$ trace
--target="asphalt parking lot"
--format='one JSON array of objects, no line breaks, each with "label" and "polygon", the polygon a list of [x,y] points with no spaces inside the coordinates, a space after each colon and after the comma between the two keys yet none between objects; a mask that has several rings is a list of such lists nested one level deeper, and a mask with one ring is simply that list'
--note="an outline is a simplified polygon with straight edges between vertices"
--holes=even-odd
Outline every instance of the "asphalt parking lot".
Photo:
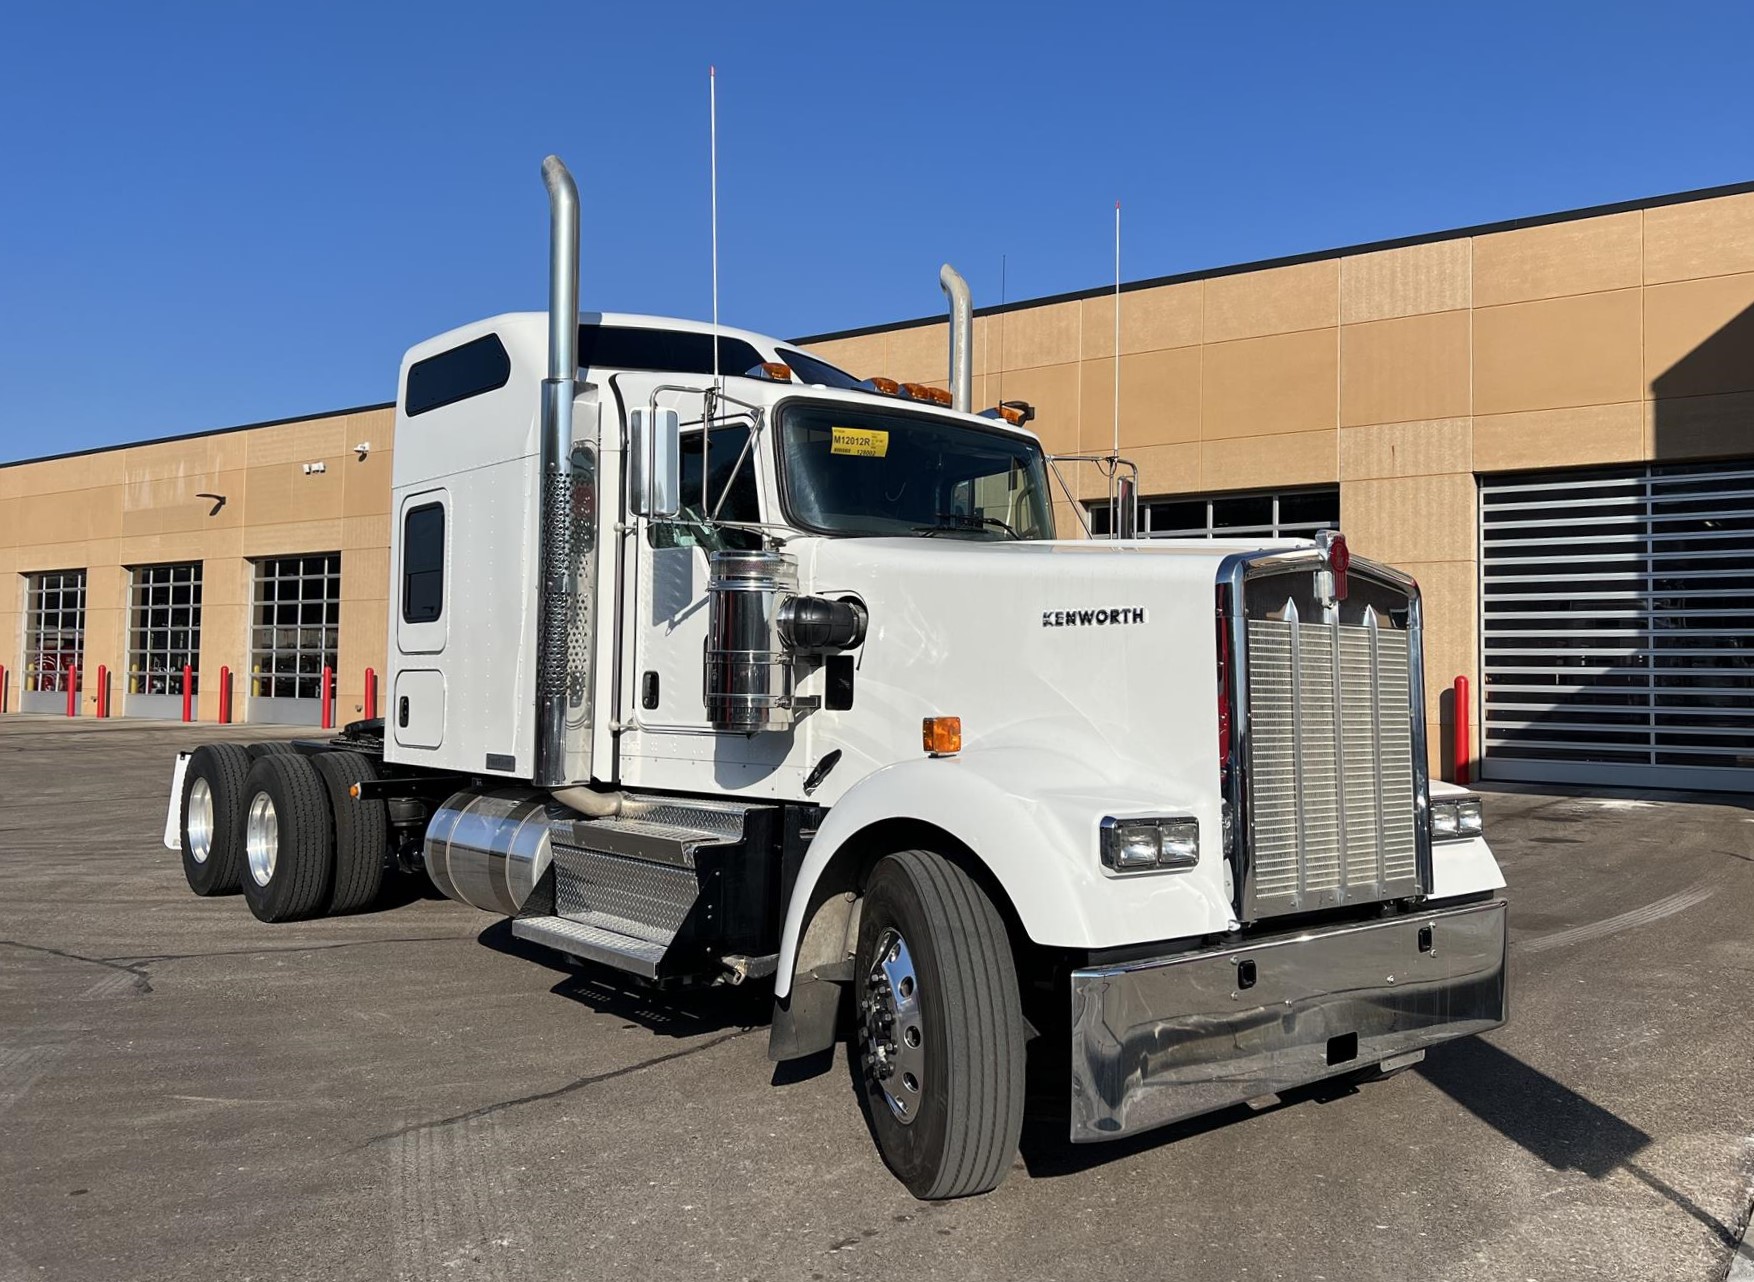
[{"label": "asphalt parking lot", "polygon": [[1722,1279],[1731,1268],[1754,1196],[1754,799],[1686,803],[1491,792],[1487,829],[1511,877],[1513,1022],[1492,1035],[1439,1048],[1418,1069],[1361,1090],[1313,1091],[1257,1114],[1242,1109],[1109,1147],[1070,1147],[1052,1116],[1032,1120],[1018,1168],[994,1195],[948,1204],[915,1203],[886,1172],[869,1141],[843,1060],[780,1076],[765,1059],[765,1003],[723,995],[661,1000],[530,951],[485,914],[429,897],[342,919],[269,928],[252,919],[240,898],[196,899],[160,839],[173,751],[214,735],[213,729],[0,718],[0,1280],[194,1278],[1092,1278]]}]

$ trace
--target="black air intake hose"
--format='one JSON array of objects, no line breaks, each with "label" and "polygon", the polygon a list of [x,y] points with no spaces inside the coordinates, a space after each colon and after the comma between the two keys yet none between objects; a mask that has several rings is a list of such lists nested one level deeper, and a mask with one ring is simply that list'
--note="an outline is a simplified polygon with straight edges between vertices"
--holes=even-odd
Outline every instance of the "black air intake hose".
[{"label": "black air intake hose", "polygon": [[848,650],[860,645],[865,637],[868,615],[864,607],[856,601],[807,596],[791,596],[781,605],[777,625],[781,640],[791,649],[807,651]]}]

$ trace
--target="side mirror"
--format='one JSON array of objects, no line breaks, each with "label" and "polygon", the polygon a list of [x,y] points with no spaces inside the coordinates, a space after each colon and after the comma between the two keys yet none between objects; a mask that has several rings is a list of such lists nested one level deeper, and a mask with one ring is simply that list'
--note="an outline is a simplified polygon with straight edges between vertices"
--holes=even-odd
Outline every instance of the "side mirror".
[{"label": "side mirror", "polygon": [[629,416],[630,502],[635,515],[651,518],[675,517],[680,511],[680,424],[678,410],[642,408],[631,409]]},{"label": "side mirror", "polygon": [[1138,537],[1138,500],[1136,479],[1129,477],[1118,477],[1117,481],[1114,537],[1118,539],[1134,539]]}]

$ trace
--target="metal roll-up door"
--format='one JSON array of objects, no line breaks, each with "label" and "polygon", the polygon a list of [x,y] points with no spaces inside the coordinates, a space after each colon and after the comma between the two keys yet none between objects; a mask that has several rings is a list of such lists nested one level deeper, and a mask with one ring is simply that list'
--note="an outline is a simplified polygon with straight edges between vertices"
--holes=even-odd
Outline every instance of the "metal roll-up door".
[{"label": "metal roll-up door", "polygon": [[1732,790],[1754,789],[1754,460],[1725,464],[1544,472],[1482,479],[1481,536],[1484,775],[1496,779]]}]

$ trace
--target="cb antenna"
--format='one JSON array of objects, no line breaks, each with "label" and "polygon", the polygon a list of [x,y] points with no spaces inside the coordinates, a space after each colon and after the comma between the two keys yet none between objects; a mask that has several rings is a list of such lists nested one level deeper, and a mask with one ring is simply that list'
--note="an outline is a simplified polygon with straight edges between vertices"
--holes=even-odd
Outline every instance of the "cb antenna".
[{"label": "cb antenna", "polygon": [[1113,445],[1112,458],[1119,463],[1120,405],[1119,399],[1121,347],[1120,343],[1121,321],[1121,202],[1117,199],[1115,206],[1114,250],[1115,278],[1113,318],[1113,358],[1114,362],[1113,413]]},{"label": "cb antenna", "polygon": [[722,393],[723,383],[720,365],[718,262],[717,140],[716,121],[716,66],[709,64],[709,114],[711,209],[711,274],[713,349],[713,376],[715,388]]}]

